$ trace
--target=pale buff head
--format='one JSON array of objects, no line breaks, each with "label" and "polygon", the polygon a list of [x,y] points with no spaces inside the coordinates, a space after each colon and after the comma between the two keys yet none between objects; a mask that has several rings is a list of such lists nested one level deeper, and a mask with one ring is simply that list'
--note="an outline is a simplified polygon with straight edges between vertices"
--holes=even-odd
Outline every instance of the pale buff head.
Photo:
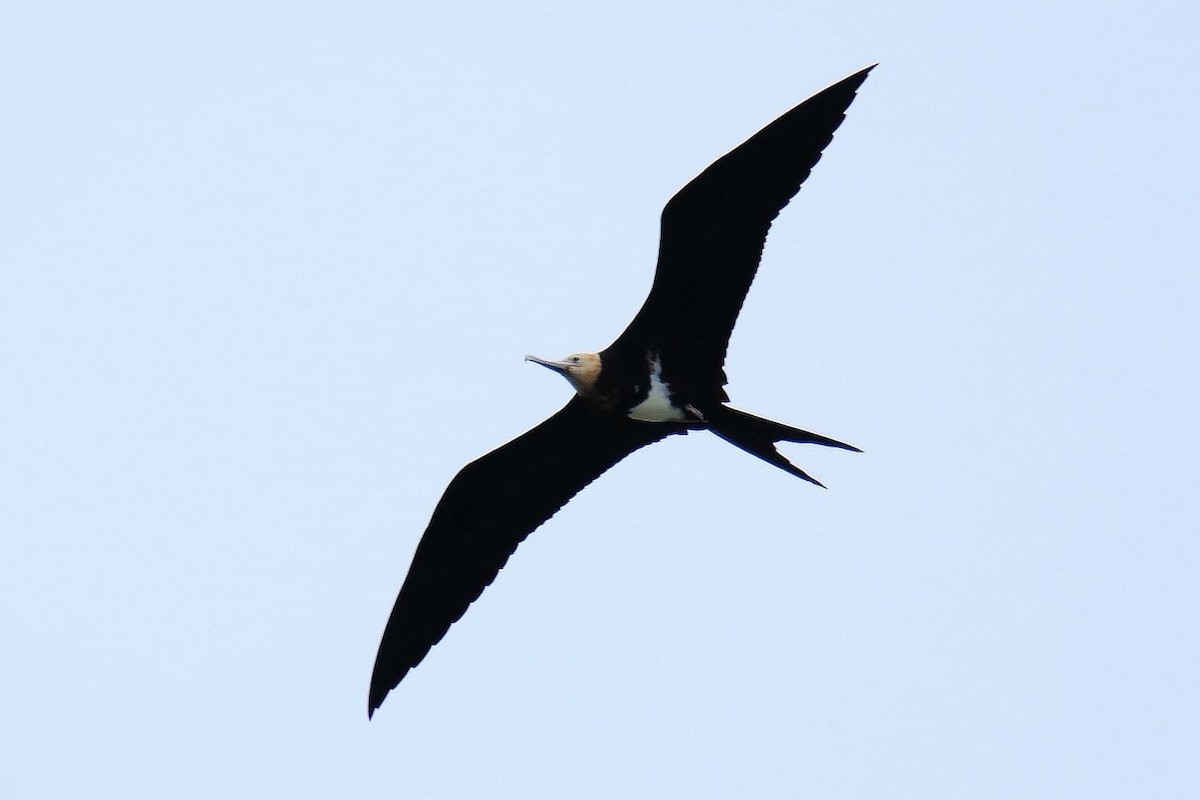
[{"label": "pale buff head", "polygon": [[582,397],[590,397],[594,395],[596,385],[601,369],[601,361],[599,355],[594,353],[578,353],[566,357],[559,361],[552,361],[526,355],[526,360],[542,365],[557,372],[565,377]]}]

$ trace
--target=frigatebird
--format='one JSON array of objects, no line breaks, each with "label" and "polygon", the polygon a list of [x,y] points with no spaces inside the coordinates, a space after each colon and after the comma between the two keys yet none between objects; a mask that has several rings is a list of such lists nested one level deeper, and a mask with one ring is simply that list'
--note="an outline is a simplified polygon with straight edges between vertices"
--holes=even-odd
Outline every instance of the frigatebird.
[{"label": "frigatebird", "polygon": [[704,170],[669,201],[662,214],[657,268],[650,293],[631,323],[609,347],[597,353],[578,353],[558,361],[525,357],[565,376],[577,393],[561,410],[531,430],[464,467],[448,485],[420,541],[382,637],[369,687],[369,717],[491,583],[521,542],[587,485],[633,451],[671,435],[704,429],[801,479],[822,485],[778,452],[776,442],[810,443],[857,451],[852,445],[755,416],[729,406],[723,365],[732,328],[758,267],[769,226],[811,172],[873,65],[839,82],[798,105]]}]

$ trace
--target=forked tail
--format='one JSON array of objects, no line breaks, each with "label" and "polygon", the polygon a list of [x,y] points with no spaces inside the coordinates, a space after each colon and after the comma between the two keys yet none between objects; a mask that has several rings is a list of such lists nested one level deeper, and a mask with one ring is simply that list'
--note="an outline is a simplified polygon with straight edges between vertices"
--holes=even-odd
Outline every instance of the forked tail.
[{"label": "forked tail", "polygon": [[818,444],[858,452],[862,451],[855,446],[814,433],[755,416],[723,404],[715,414],[710,412],[707,417],[712,432],[743,450],[796,476],[824,488],[824,485],[793,464],[776,449],[775,444],[781,441]]}]

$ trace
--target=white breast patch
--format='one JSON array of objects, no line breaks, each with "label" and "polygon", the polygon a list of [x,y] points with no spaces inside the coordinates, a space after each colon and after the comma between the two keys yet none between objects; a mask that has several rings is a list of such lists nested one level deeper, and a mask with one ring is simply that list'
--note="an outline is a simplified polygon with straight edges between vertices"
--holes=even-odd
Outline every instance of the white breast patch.
[{"label": "white breast patch", "polygon": [[636,420],[651,422],[686,421],[688,417],[683,410],[676,407],[671,403],[668,386],[661,378],[661,363],[656,358],[651,365],[650,384],[648,396],[628,412],[629,417]]}]

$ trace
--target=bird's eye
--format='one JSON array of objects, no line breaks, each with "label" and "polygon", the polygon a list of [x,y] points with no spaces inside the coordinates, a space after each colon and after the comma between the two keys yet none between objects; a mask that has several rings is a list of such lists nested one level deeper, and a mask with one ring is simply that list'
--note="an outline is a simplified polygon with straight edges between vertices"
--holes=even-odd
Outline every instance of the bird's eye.
[{"label": "bird's eye", "polygon": [[580,364],[581,362],[581,358],[577,356],[573,356],[570,361],[574,364]]}]

